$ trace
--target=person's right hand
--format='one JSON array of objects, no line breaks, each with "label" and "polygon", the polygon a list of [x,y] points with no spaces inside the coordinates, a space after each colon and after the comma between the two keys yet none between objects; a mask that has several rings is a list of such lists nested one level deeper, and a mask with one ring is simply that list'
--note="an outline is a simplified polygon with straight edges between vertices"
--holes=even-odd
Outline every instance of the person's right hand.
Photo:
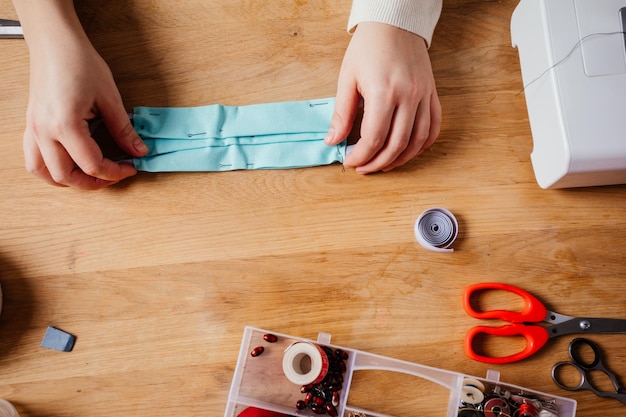
[{"label": "person's right hand", "polygon": [[89,41],[76,19],[73,25],[57,25],[54,29],[58,33],[43,33],[41,28],[25,27],[25,36],[29,46],[31,65],[29,102],[23,143],[26,167],[29,172],[53,185],[74,187],[82,189],[100,189],[136,174],[135,168],[129,163],[117,163],[105,158],[101,150],[90,134],[88,120],[101,116],[117,145],[129,155],[139,157],[145,155],[149,149],[133,129],[110,70],[108,66]]},{"label": "person's right hand", "polygon": [[418,35],[387,24],[375,22],[363,22],[358,25],[345,54],[339,77],[334,113],[325,143],[333,147],[350,135],[362,98],[364,111],[360,132],[361,136],[353,150],[343,161],[344,166],[356,168],[356,173],[365,174],[380,171],[389,171],[411,160],[433,144],[439,134],[442,114],[426,42],[423,38]]}]

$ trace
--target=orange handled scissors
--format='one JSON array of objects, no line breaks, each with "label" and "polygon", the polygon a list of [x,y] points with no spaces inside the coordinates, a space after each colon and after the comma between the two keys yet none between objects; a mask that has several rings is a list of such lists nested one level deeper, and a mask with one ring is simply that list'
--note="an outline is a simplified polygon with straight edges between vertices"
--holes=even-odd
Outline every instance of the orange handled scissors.
[{"label": "orange handled scissors", "polygon": [[[464,309],[471,316],[478,319],[497,319],[513,323],[499,327],[479,326],[471,328],[465,336],[465,353],[470,358],[479,361],[494,364],[512,363],[527,358],[538,351],[553,337],[570,334],[593,333],[626,333],[626,319],[588,318],[568,316],[547,310],[543,304],[531,294],[517,287],[501,283],[487,282],[471,285],[465,289],[463,297]],[[526,340],[526,346],[522,351],[508,356],[494,357],[477,354],[474,348],[475,338],[481,334],[491,336],[523,336]],[[476,293],[489,290],[500,290],[513,293],[523,298],[524,306],[520,312],[504,310],[477,311],[472,305],[472,298]]]}]

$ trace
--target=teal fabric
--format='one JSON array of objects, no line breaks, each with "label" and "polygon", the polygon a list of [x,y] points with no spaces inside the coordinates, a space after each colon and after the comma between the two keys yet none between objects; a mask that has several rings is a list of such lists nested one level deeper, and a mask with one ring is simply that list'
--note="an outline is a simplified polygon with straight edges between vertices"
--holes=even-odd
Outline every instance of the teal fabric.
[{"label": "teal fabric", "polygon": [[323,140],[329,128],[334,106],[334,98],[314,100],[257,104],[245,106],[224,106],[219,104],[195,107],[165,108],[136,107],[133,116],[135,129],[151,150],[145,157],[132,159],[134,166],[141,171],[159,172],[192,171],[223,171],[245,169],[282,169],[325,165],[345,160],[346,141],[336,146],[324,145]]}]

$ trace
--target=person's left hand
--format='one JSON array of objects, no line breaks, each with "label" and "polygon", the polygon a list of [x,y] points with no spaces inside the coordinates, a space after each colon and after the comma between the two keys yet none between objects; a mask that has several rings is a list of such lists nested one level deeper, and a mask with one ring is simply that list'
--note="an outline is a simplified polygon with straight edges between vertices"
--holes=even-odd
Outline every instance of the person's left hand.
[{"label": "person's left hand", "polygon": [[380,171],[389,171],[407,162],[431,146],[439,134],[441,123],[441,110],[425,39],[415,34],[383,23],[365,22],[358,25],[344,57],[339,79],[334,113],[325,143],[329,145],[336,145],[349,136],[362,98],[364,105],[364,112],[359,140],[350,154],[345,158],[344,166],[355,167],[358,173],[365,174]]}]

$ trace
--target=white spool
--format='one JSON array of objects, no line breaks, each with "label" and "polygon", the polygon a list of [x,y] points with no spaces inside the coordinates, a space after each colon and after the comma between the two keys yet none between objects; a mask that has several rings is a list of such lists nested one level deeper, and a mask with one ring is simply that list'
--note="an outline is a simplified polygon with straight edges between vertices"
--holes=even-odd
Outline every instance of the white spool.
[{"label": "white spool", "polygon": [[484,393],[485,391],[485,387],[483,383],[476,379],[472,378],[465,378],[463,381],[463,385],[466,386],[472,386],[479,389],[480,391]]},{"label": "white spool", "polygon": [[329,366],[329,358],[321,347],[312,343],[304,342],[296,342],[288,347],[285,351],[283,358],[283,371],[286,377],[293,383],[299,385],[317,384],[323,380],[327,374]]},{"label": "white spool", "polygon": [[462,396],[461,401],[467,404],[474,404],[472,405],[480,404],[484,399],[484,393],[474,386],[467,385],[462,388]]}]

